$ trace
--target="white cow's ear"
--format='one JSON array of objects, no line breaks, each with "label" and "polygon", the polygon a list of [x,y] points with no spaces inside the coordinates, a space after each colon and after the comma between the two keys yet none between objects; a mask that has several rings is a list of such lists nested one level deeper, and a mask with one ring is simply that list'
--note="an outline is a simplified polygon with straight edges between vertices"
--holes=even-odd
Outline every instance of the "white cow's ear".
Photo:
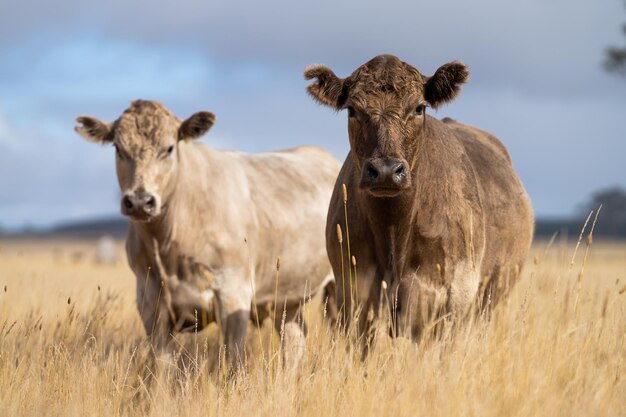
[{"label": "white cow's ear", "polygon": [[425,100],[435,109],[441,105],[454,99],[460,91],[461,84],[466,83],[469,79],[469,72],[466,65],[459,61],[456,61],[442,65],[433,76],[429,78],[425,85]]},{"label": "white cow's ear", "polygon": [[216,117],[212,112],[201,111],[194,114],[184,121],[182,123],[179,128],[178,133],[179,140],[196,139],[206,134],[215,122]]},{"label": "white cow's ear", "polygon": [[338,77],[328,67],[321,65],[314,65],[305,69],[304,76],[306,80],[316,80],[306,88],[307,90],[314,99],[321,104],[327,105],[340,111],[343,108],[348,95],[345,80]]},{"label": "white cow's ear", "polygon": [[112,126],[111,124],[105,123],[95,118],[87,116],[81,116],[76,118],[77,125],[75,127],[75,131],[88,141],[101,144],[109,143],[113,141]]}]

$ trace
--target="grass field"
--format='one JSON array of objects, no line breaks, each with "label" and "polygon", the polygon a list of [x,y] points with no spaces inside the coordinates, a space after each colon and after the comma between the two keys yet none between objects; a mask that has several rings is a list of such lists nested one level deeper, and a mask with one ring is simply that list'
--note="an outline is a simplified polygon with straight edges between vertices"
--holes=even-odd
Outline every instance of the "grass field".
[{"label": "grass field", "polygon": [[306,311],[310,324],[306,358],[297,376],[285,375],[278,364],[277,340],[272,340],[269,323],[249,334],[247,375],[225,379],[217,366],[217,329],[213,326],[200,333],[178,338],[182,358],[177,368],[166,368],[154,376],[154,366],[134,302],[135,280],[125,262],[121,243],[119,264],[110,266],[94,263],[95,244],[91,242],[0,240],[0,416],[207,416],[437,416],[626,416],[626,244],[597,241],[588,250],[584,241],[571,264],[575,242],[536,243],[517,286],[506,301],[499,305],[493,319],[473,321],[451,335],[419,344],[381,336],[369,358],[361,363],[357,348],[344,337],[337,336],[322,318],[321,307],[314,301]]}]

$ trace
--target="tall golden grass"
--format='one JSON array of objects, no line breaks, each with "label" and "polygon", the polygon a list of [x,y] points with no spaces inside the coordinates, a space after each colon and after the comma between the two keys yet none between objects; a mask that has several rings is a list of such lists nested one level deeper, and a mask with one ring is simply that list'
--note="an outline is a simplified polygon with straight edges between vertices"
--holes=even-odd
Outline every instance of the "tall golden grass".
[{"label": "tall golden grass", "polygon": [[366,362],[360,362],[359,348],[347,338],[337,335],[322,318],[320,303],[314,300],[305,312],[310,324],[306,357],[297,375],[283,374],[277,360],[278,335],[272,335],[269,319],[259,331],[252,326],[247,348],[247,374],[229,379],[216,369],[217,329],[213,326],[201,333],[177,337],[181,358],[178,367],[163,368],[157,375],[134,302],[134,277],[125,263],[106,267],[92,262],[95,250],[92,242],[40,242],[0,241],[0,416],[373,416],[626,416],[626,244],[604,243],[596,239],[588,254],[579,251],[571,264],[574,244],[537,242],[516,286],[507,299],[498,306],[491,320],[475,320],[442,338],[417,344],[401,338],[393,340],[381,333]]}]

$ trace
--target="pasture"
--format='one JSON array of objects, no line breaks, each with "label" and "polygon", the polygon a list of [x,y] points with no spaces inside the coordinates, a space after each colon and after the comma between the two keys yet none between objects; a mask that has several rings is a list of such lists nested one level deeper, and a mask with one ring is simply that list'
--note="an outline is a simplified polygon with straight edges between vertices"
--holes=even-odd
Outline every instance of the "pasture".
[{"label": "pasture", "polygon": [[121,261],[114,265],[96,264],[94,241],[52,241],[0,240],[0,415],[5,416],[343,416],[573,416],[626,416],[626,244],[595,241],[590,247],[583,240],[572,264],[575,242],[556,239],[555,243],[535,242],[517,287],[497,308],[492,320],[474,320],[455,332],[416,345],[404,339],[390,340],[382,328],[375,347],[366,361],[361,363],[357,347],[350,339],[336,334],[323,318],[319,300],[313,300],[305,311],[310,324],[306,356],[296,377],[282,373],[277,352],[279,341],[268,322],[259,330],[251,330],[247,346],[247,375],[226,379],[221,371],[215,324],[202,332],[176,336],[181,356],[178,367],[164,367],[157,377],[135,304],[135,279],[126,263],[122,243],[117,243]]}]

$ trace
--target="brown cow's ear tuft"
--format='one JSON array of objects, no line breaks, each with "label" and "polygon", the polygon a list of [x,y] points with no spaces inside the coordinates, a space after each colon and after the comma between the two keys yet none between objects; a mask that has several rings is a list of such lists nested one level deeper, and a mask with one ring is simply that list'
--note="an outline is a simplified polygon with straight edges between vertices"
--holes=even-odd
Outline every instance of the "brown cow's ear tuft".
[{"label": "brown cow's ear tuft", "polygon": [[204,135],[212,127],[215,122],[216,117],[212,112],[202,111],[194,114],[184,121],[182,123],[179,128],[178,133],[179,140],[196,139]]},{"label": "brown cow's ear tuft", "polygon": [[445,64],[438,68],[434,75],[427,80],[425,87],[425,98],[431,106],[435,109],[441,105],[454,99],[460,91],[460,86],[469,80],[469,72],[467,66],[458,60],[450,63]]},{"label": "brown cow's ear tuft", "polygon": [[103,122],[95,118],[86,116],[81,116],[76,118],[77,125],[75,127],[75,131],[87,140],[96,143],[103,144],[108,143],[113,141],[113,137],[111,125]]},{"label": "brown cow's ear tuft", "polygon": [[314,65],[305,69],[304,76],[306,80],[316,79],[307,89],[310,95],[319,103],[330,106],[338,110],[342,109],[347,97],[345,86],[345,80],[337,77],[328,67],[321,65]]}]

